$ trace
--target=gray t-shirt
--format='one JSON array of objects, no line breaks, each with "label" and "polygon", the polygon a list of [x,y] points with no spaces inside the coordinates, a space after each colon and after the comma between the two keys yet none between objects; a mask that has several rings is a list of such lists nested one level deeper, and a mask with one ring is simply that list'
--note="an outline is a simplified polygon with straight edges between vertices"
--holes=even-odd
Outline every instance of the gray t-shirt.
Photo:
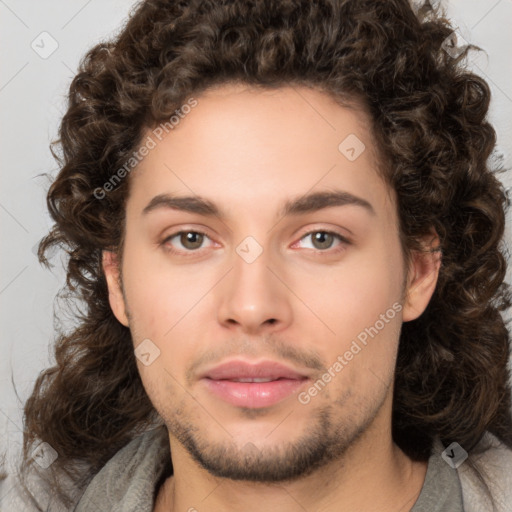
[{"label": "gray t-shirt", "polygon": [[436,442],[428,462],[427,470],[423,487],[419,496],[410,512],[464,512],[461,482],[458,475],[457,470],[448,465],[441,456],[443,448],[440,442]]},{"label": "gray t-shirt", "polygon": [[[133,440],[116,454],[89,483],[74,512],[153,512],[154,503],[159,486],[171,472],[169,442],[166,428],[163,426],[145,433]],[[437,442],[429,461],[423,489],[410,512],[464,512],[462,498],[462,490],[457,470],[450,467],[441,457],[442,446]]]}]

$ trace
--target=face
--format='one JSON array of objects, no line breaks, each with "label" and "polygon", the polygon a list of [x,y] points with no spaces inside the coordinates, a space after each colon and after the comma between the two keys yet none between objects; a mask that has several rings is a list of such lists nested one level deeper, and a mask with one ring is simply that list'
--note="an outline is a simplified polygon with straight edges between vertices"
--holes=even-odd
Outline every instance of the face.
[{"label": "face", "polygon": [[[168,427],[171,443],[181,447],[203,467],[216,476],[265,482],[295,479],[340,456],[359,439],[375,434],[390,435],[392,384],[401,323],[419,316],[426,306],[435,286],[436,274],[428,264],[413,260],[407,273],[400,247],[395,195],[376,172],[377,155],[363,110],[341,107],[323,93],[302,87],[263,91],[232,84],[211,89],[196,99],[197,103],[166,135],[148,129],[143,139],[151,138],[156,143],[130,176],[130,193],[126,208],[126,232],[122,268],[118,269],[113,253],[104,253],[104,268],[109,285],[111,306],[119,321],[130,327],[142,382],[152,402]],[[116,283],[121,269],[122,288]]]}]

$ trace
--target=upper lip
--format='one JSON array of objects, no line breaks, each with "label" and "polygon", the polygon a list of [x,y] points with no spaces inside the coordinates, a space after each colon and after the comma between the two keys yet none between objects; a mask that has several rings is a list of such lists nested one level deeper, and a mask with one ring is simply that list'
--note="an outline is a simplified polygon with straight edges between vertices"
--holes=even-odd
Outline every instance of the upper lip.
[{"label": "upper lip", "polygon": [[231,360],[220,364],[204,372],[200,377],[215,380],[227,380],[240,379],[263,378],[275,380],[280,378],[293,379],[305,379],[307,376],[281,363],[273,361],[263,361],[256,363],[251,363],[240,360]]}]

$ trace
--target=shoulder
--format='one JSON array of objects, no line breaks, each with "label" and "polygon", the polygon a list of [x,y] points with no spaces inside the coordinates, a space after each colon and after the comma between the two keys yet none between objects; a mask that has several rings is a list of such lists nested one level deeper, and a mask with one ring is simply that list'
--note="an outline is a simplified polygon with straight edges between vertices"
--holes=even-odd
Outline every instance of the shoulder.
[{"label": "shoulder", "polygon": [[[127,487],[136,480],[142,481],[140,471],[148,470],[148,478],[152,478],[152,473],[157,473],[167,460],[171,461],[166,427],[159,427],[148,431],[136,437],[116,453],[90,481],[85,488],[78,489],[66,475],[59,474],[58,478],[60,483],[66,485],[70,491],[70,497],[76,505],[80,504],[82,508],[73,510],[80,510],[97,512],[98,509],[91,506],[90,497],[94,500],[94,494],[100,495],[99,502],[106,496],[112,504],[118,498],[126,494]],[[6,478],[0,480],[0,511],[12,511],[39,512],[43,510],[50,510],[54,512],[69,512],[69,507],[57,499],[51,490],[48,481],[38,472],[31,468],[28,473],[23,475],[24,485],[19,474],[10,471]]]},{"label": "shoulder", "polygon": [[[53,512],[68,512],[69,508],[52,493],[47,480],[38,472],[30,468],[28,473],[24,474],[24,478],[14,470],[8,474],[6,478],[0,481],[0,511],[6,511],[40,512],[42,510],[50,510]],[[73,484],[62,474],[61,484],[72,489]]]},{"label": "shoulder", "polygon": [[136,509],[144,510],[144,505],[152,501],[155,485],[170,460],[169,440],[165,426],[160,426],[135,438],[115,454],[93,478],[80,499],[76,509],[77,512],[85,512],[91,510],[96,510],[94,503],[100,503],[108,508],[109,505],[121,506],[121,510]]},{"label": "shoulder", "polygon": [[[468,459],[458,468],[463,494],[465,512],[485,512],[491,510],[498,512],[512,512],[512,451],[490,432],[486,432],[482,439],[472,452],[468,454]],[[494,501],[494,508],[488,496],[486,485]]]}]

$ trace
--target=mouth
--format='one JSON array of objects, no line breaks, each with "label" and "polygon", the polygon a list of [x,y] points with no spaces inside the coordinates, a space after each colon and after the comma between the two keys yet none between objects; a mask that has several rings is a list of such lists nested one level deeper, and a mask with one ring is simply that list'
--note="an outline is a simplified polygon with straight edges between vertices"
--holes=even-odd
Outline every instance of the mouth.
[{"label": "mouth", "polygon": [[273,405],[296,393],[309,379],[307,374],[273,361],[265,361],[255,364],[239,360],[232,360],[206,371],[201,377],[200,381],[210,393],[224,401],[238,407],[253,408],[261,408]]}]

